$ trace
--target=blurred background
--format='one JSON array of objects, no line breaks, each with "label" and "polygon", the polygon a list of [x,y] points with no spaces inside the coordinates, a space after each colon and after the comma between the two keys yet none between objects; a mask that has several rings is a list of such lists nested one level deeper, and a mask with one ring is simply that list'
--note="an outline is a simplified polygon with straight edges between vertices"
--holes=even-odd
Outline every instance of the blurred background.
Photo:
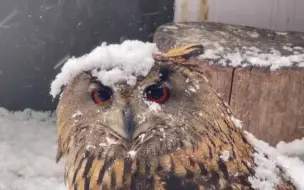
[{"label": "blurred background", "polygon": [[50,84],[60,70],[64,62],[71,56],[80,56],[91,51],[95,47],[105,41],[109,43],[114,43],[126,38],[147,41],[151,41],[155,30],[158,26],[165,23],[172,22],[173,18],[173,14],[174,0],[65,0],[0,0],[0,106],[12,110],[22,110],[26,108],[30,108],[36,110],[46,110],[55,109],[56,103],[49,94]]},{"label": "blurred background", "polygon": [[231,24],[245,25],[282,31],[304,31],[304,0],[231,0],[227,1],[219,0],[0,0],[0,106],[12,110],[22,110],[26,108],[37,110],[50,110],[55,109],[56,103],[49,94],[50,84],[66,60],[72,56],[80,56],[91,51],[95,47],[105,41],[109,43],[115,43],[127,38],[145,41],[152,41],[154,31],[160,25],[171,22],[185,22],[210,21]]}]

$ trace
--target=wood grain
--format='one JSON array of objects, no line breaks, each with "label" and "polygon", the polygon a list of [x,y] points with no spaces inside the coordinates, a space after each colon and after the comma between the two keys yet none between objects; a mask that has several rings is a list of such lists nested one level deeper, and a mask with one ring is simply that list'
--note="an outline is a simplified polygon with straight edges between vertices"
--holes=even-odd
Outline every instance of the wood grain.
[{"label": "wood grain", "polygon": [[[304,137],[304,68],[296,67],[283,68],[277,71],[273,72],[267,67],[262,68],[250,65],[244,68],[223,67],[214,61],[201,61],[196,59],[189,61],[200,62],[200,69],[210,83],[230,106],[238,119],[242,120],[244,129],[250,131],[259,138],[273,145],[281,141],[290,141]],[[263,51],[272,48],[277,50],[283,55],[287,56],[291,54],[282,47],[287,45],[304,47],[304,33],[294,32],[279,33],[274,31],[249,27],[203,22],[201,23],[190,23],[168,24],[159,27],[154,36],[154,41],[162,51],[167,52],[171,47],[184,45],[192,43],[202,43],[207,41],[218,42],[225,41],[222,46],[228,48],[257,47]]]}]

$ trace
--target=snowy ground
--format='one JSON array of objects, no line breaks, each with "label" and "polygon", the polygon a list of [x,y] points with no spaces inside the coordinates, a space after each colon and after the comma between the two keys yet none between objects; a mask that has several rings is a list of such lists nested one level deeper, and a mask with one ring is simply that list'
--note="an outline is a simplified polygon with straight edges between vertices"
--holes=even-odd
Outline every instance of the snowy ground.
[{"label": "snowy ground", "polygon": [[4,109],[0,108],[0,190],[65,190],[62,175],[62,165],[55,162],[56,146],[56,136],[55,117],[50,116],[51,114],[47,112],[46,113],[34,112],[28,110],[24,112],[17,112],[13,114]]},{"label": "snowy ground", "polygon": [[[23,112],[18,112],[12,113],[0,107],[0,190],[65,190],[63,179],[63,167],[62,163],[58,164],[55,163],[56,145],[56,128],[55,117],[49,112],[34,112],[30,110],[26,110]],[[249,134],[249,139],[256,146],[257,150],[263,149],[263,152],[267,152],[276,162],[282,165],[284,169],[291,177],[291,179],[299,189],[304,189],[304,175],[302,175],[304,168],[303,162],[296,158],[291,157],[298,155],[304,155],[304,138],[301,140],[297,140],[292,143],[279,143],[276,148],[270,147],[262,141],[259,141]],[[264,176],[264,172],[260,173]]]}]

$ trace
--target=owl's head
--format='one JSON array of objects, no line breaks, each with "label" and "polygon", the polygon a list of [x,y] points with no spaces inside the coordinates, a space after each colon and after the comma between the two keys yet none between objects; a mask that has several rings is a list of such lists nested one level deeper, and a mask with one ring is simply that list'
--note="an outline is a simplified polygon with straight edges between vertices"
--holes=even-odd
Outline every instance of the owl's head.
[{"label": "owl's head", "polygon": [[[151,187],[161,187],[166,182],[168,189],[184,189],[186,185],[192,190],[195,183],[200,184],[207,188],[212,183],[219,184],[220,178],[216,171],[224,167],[218,167],[222,150],[231,150],[231,142],[228,136],[233,136],[234,144],[238,143],[242,157],[247,154],[243,138],[233,124],[231,118],[231,112],[214,90],[197,67],[191,65],[186,61],[196,48],[187,47],[164,54],[153,55],[150,44],[127,41],[120,45],[99,47],[90,54],[80,58],[68,61],[52,85],[52,95],[56,95],[60,90],[62,84],[66,84],[57,107],[58,136],[57,161],[63,156],[67,157],[65,175],[69,188],[100,189],[105,186],[105,189],[144,189],[155,189]],[[205,174],[201,181],[195,181],[194,176]],[[184,180],[175,176],[187,176]],[[237,172],[244,167],[235,167]],[[188,177],[193,178],[192,182],[188,181]],[[247,162],[241,160],[240,165]],[[210,176],[207,171],[211,171]]]},{"label": "owl's head", "polygon": [[[208,84],[207,80],[202,74],[195,70],[181,64],[177,64],[171,61],[161,61],[157,60],[151,67],[145,76],[137,76],[135,83],[130,84],[127,79],[110,83],[108,78],[103,83],[104,76],[96,75],[96,71],[87,71],[78,73],[73,79],[68,82],[61,96],[58,108],[58,125],[59,133],[65,133],[69,132],[73,138],[76,133],[78,138],[72,140],[77,142],[82,141],[85,135],[87,143],[93,146],[122,144],[126,152],[134,151],[138,154],[147,155],[160,155],[176,148],[193,145],[200,140],[200,135],[209,124],[209,117],[220,117],[217,111],[210,111],[210,108],[216,108],[221,101],[213,96],[214,91]],[[114,78],[119,78],[120,76],[110,75]],[[141,144],[146,144],[145,148],[141,148]],[[207,109],[209,114],[205,114]],[[68,147],[62,147],[63,150]]]}]

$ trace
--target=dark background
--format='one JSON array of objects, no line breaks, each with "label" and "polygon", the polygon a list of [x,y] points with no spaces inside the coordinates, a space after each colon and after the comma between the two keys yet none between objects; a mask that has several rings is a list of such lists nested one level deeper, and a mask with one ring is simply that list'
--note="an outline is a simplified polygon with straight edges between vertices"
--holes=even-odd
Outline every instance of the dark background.
[{"label": "dark background", "polygon": [[54,110],[56,107],[57,100],[53,101],[49,93],[51,81],[55,78],[56,74],[60,71],[61,67],[55,66],[61,63],[70,56],[80,56],[88,52],[105,41],[109,43],[114,43],[119,42],[121,38],[138,39],[144,41],[151,41],[155,30],[158,26],[173,21],[173,10],[174,0],[0,0],[0,106],[12,110],[22,110],[26,108],[30,108],[36,110]]}]

